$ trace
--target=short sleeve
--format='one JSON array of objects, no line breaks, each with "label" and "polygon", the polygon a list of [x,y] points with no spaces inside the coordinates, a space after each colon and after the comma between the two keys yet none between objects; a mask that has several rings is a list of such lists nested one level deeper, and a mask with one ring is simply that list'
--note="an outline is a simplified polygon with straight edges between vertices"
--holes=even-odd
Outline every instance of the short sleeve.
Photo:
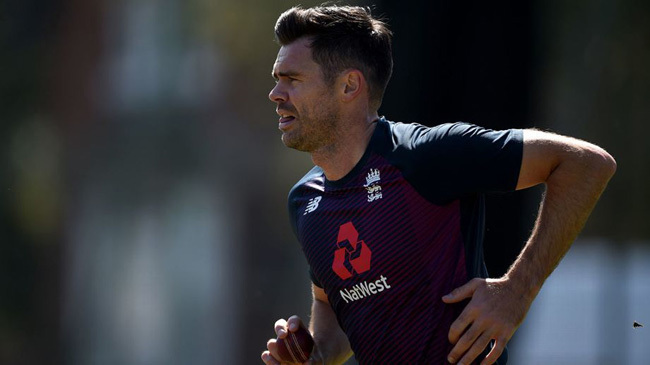
[{"label": "short sleeve", "polygon": [[[288,195],[288,203],[287,205],[288,209],[289,221],[293,232],[297,240],[300,242],[300,238],[298,226],[298,220],[300,205],[299,201],[305,190],[305,182],[310,180],[313,176],[322,174],[322,170],[315,166],[311,171],[304,176],[300,181],[293,186]],[[309,269],[309,274],[312,282],[317,286],[322,288],[322,285],[316,277],[311,267]]]},{"label": "short sleeve", "polygon": [[323,286],[320,282],[316,277],[313,271],[310,266],[309,273],[310,277],[313,284],[320,288],[323,288]]},{"label": "short sleeve", "polygon": [[496,131],[465,123],[454,123],[423,129],[411,135],[404,171],[412,185],[423,195],[438,203],[450,201],[468,194],[510,191],[515,190],[520,171],[523,149],[523,131],[518,129]]}]

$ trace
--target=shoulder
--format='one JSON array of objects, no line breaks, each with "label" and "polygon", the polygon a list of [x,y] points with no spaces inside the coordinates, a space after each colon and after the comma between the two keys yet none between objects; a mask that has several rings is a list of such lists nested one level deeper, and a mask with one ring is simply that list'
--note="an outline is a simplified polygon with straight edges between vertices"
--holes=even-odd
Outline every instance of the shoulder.
[{"label": "shoulder", "polygon": [[311,170],[304,175],[290,190],[288,196],[290,206],[293,199],[305,194],[309,190],[324,190],[324,175],[322,170],[319,166],[314,166]]},{"label": "shoulder", "polygon": [[383,120],[379,125],[384,131],[385,136],[380,153],[384,155],[392,155],[400,159],[405,158],[416,158],[423,153],[426,155],[435,154],[440,150],[444,150],[456,144],[458,140],[469,134],[474,133],[473,128],[479,128],[471,124],[458,122],[441,124],[431,127],[416,123],[406,123]]},{"label": "shoulder", "polygon": [[384,119],[382,123],[392,141],[391,152],[404,151],[425,151],[429,153],[439,151],[444,151],[448,152],[458,149],[472,148],[472,146],[481,147],[488,145],[502,146],[509,145],[523,145],[523,131],[518,129],[494,130],[469,123],[463,122],[445,123],[430,127],[417,123],[405,123],[388,121]]},{"label": "shoulder", "polygon": [[406,123],[389,121],[384,119],[381,125],[386,131],[391,140],[394,149],[404,148],[405,149],[412,149],[421,141],[429,136],[433,129],[418,123]]},{"label": "shoulder", "polygon": [[415,187],[418,192],[433,202],[447,201],[468,193],[478,193],[490,191],[510,191],[516,182],[519,171],[523,146],[523,131],[514,129],[502,130],[494,130],[463,122],[457,122],[428,127],[416,124],[389,123],[394,148],[386,155],[393,164],[399,167],[407,180]]},{"label": "shoulder", "polygon": [[307,195],[316,191],[324,191],[324,176],[323,171],[319,167],[315,166],[296,183],[291,189],[288,195],[288,205],[287,203],[290,221],[294,234],[298,234],[297,225],[297,218],[301,203],[305,201]]},{"label": "shoulder", "polygon": [[447,123],[428,128],[417,134],[417,138],[413,142],[415,146],[418,146],[428,150],[432,149],[446,151],[454,151],[460,149],[464,150],[476,148],[482,149],[490,146],[494,147],[512,144],[523,144],[523,131],[517,129],[495,130],[464,122],[457,122],[453,123]]},{"label": "shoulder", "polygon": [[419,146],[428,144],[431,142],[450,141],[475,136],[490,130],[478,126],[473,124],[463,122],[445,123],[430,127],[417,123],[406,123],[389,121],[385,121],[388,130],[393,142],[395,148],[415,149]]}]

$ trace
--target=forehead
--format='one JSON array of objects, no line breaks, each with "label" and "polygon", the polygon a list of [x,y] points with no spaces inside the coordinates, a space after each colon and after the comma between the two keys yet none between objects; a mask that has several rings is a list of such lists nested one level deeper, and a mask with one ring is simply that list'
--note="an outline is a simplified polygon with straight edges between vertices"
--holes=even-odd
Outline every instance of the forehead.
[{"label": "forehead", "polygon": [[273,75],[276,76],[282,74],[291,72],[292,73],[308,74],[318,72],[320,71],[320,66],[313,60],[311,48],[309,46],[309,38],[303,37],[287,45],[282,46],[279,51],[273,68]]}]

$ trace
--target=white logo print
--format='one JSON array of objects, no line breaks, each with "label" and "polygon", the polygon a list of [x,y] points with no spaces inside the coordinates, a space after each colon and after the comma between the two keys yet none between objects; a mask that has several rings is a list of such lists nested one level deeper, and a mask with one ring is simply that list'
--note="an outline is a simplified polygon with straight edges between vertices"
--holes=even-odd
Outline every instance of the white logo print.
[{"label": "white logo print", "polygon": [[320,200],[321,202],[322,196],[317,196],[317,197],[310,199],[305,210],[303,215],[305,215],[314,211],[315,211],[318,207]]},{"label": "white logo print", "polygon": [[370,170],[366,178],[366,184],[363,186],[366,188],[368,195],[368,203],[382,198],[382,189],[380,185],[379,186],[380,180],[380,171],[377,169],[370,169]]}]

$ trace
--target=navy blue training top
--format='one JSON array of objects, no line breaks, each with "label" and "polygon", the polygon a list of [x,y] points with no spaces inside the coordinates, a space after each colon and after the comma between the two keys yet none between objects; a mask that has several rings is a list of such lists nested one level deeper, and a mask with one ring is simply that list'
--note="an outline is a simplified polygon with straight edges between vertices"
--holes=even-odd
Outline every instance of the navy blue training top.
[{"label": "navy blue training top", "polygon": [[[523,132],[519,130],[494,131],[463,123],[445,124],[430,128],[417,124],[396,123],[380,118],[362,159],[343,179],[329,182],[320,167],[314,167],[290,191],[288,202],[291,224],[308,262],[314,284],[324,289],[340,326],[347,335],[356,359],[360,364],[446,364],[446,358],[452,347],[448,340],[448,330],[466,303],[447,305],[440,298],[473,277],[487,277],[483,257],[484,193],[515,190],[523,151]],[[506,351],[497,364],[506,364]]]}]

